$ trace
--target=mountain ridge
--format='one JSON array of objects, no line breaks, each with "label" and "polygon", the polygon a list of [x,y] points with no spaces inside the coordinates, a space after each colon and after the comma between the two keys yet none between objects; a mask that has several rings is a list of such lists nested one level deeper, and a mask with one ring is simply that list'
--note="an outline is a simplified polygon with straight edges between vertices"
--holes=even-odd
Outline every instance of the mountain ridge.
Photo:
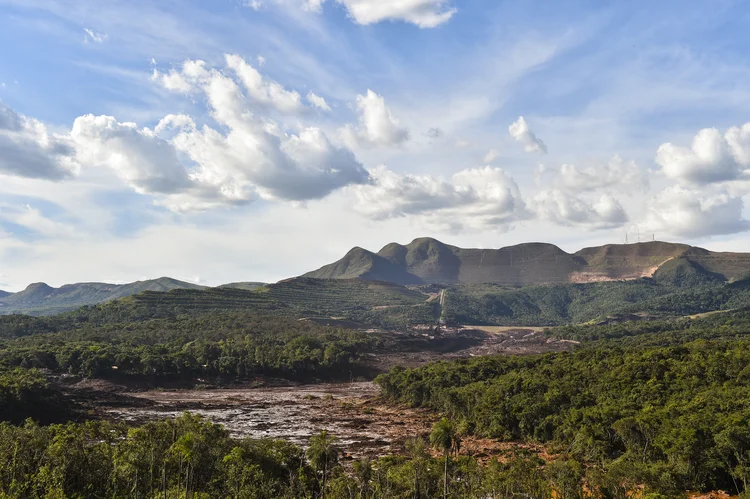
[{"label": "mountain ridge", "polygon": [[418,238],[406,245],[389,243],[376,253],[359,247],[352,248],[342,259],[302,275],[313,278],[378,280],[400,284],[467,284],[490,283],[512,285],[578,283],[634,279],[653,276],[661,266],[674,259],[680,258],[714,276],[730,281],[750,273],[750,253],[713,252],[702,248],[684,244],[659,241],[625,244],[612,244],[583,248],[573,253],[566,252],[554,244],[539,242],[532,242],[492,249],[460,248],[432,238]]},{"label": "mountain ridge", "polygon": [[80,306],[101,303],[133,295],[146,291],[169,291],[175,289],[202,289],[206,287],[166,277],[161,277],[156,279],[138,281],[125,284],[115,284],[96,282],[86,282],[71,284],[66,284],[56,288],[42,282],[30,284],[23,290],[16,293],[0,294],[0,314],[17,313],[47,313],[71,310]]}]

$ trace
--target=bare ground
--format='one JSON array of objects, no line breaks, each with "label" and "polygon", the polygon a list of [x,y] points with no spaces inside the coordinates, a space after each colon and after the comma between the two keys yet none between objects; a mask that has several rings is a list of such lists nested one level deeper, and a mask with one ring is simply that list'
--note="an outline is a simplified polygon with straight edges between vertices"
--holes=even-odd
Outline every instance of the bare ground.
[{"label": "bare ground", "polygon": [[[233,436],[242,437],[283,439],[305,446],[310,436],[324,430],[338,437],[346,456],[352,459],[402,453],[405,439],[416,436],[426,436],[438,416],[430,411],[386,404],[379,399],[377,386],[371,382],[292,385],[255,388],[249,386],[206,390],[164,389],[140,391],[100,381],[83,381],[67,384],[66,389],[71,396],[85,402],[86,407],[99,417],[133,423],[142,423],[156,419],[174,417],[185,411],[201,414],[214,422],[223,424]],[[530,328],[508,328],[492,332],[461,328],[444,328],[386,334],[383,339],[389,347],[385,353],[373,355],[366,360],[374,372],[382,372],[395,365],[415,366],[441,359],[453,359],[495,354],[525,354],[567,349],[572,346],[568,343],[550,340],[541,331]],[[517,445],[472,438],[463,443],[464,452],[483,459],[503,454]]]}]

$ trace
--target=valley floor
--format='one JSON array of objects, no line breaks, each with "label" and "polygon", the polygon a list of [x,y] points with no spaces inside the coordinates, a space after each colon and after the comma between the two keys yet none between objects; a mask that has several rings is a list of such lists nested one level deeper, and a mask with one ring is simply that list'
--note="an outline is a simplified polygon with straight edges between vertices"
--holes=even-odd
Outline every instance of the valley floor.
[{"label": "valley floor", "polygon": [[[153,420],[174,417],[185,411],[201,414],[213,422],[223,424],[234,437],[268,438],[281,439],[305,446],[311,436],[325,430],[339,438],[339,443],[348,458],[375,457],[402,453],[406,438],[428,435],[438,415],[429,411],[382,403],[378,398],[379,388],[370,381],[295,385],[281,380],[265,380],[268,386],[200,389],[146,389],[135,386],[125,387],[103,381],[83,380],[65,385],[64,390],[99,418],[138,424]],[[402,336],[397,333],[382,333],[387,341],[395,341],[389,353],[373,354],[366,360],[374,372],[384,372],[396,365],[414,367],[438,360],[450,360],[497,354],[521,354],[547,352],[571,348],[571,344],[563,340],[549,340],[539,328],[514,327],[483,331],[473,328],[446,328]],[[506,447],[490,441],[475,440],[466,444],[465,453],[480,457],[496,454]]]}]

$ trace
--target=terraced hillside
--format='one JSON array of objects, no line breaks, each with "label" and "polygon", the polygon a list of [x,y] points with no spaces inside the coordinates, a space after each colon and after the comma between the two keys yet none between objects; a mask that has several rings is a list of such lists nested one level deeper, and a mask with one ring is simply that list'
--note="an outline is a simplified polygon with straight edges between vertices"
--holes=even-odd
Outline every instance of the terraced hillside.
[{"label": "terraced hillside", "polygon": [[[217,312],[238,311],[289,318],[307,318],[344,320],[361,324],[388,327],[403,327],[409,324],[435,322],[435,302],[429,301],[429,294],[390,283],[355,280],[326,280],[303,278],[296,278],[252,290],[232,288],[176,289],[167,292],[147,291],[125,298],[82,308],[55,317],[61,328],[70,322],[103,325],[153,319],[168,319],[185,316],[206,316]],[[33,317],[28,317],[26,329],[37,327]],[[13,322],[18,323],[17,317]]]},{"label": "terraced hillside", "polygon": [[459,284],[493,283],[507,285],[579,283],[636,279],[642,277],[652,277],[661,266],[674,259],[682,259],[728,281],[750,274],[750,253],[719,253],[682,244],[662,242],[653,242],[585,248],[571,255],[554,245],[545,243],[529,243],[495,249],[466,249],[448,245],[431,238],[418,238],[406,246],[391,242],[376,253],[360,248],[353,248],[343,259],[304,275],[308,277],[332,279],[359,279],[387,281],[405,285],[418,283]]}]

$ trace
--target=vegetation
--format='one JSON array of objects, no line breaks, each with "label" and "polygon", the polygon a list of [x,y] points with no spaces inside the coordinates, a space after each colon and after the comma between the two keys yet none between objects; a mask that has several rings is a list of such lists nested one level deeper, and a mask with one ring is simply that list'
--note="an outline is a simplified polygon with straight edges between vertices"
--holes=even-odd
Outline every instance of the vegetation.
[{"label": "vegetation", "polygon": [[637,488],[626,477],[628,466],[614,466],[607,470],[595,466],[586,469],[573,459],[546,464],[534,455],[520,450],[484,467],[471,457],[457,456],[448,463],[444,458],[429,456],[422,438],[413,438],[407,445],[407,456],[391,456],[354,462],[349,470],[341,464],[334,438],[325,433],[312,437],[307,451],[283,441],[230,438],[226,430],[196,415],[185,414],[177,418],[151,422],[135,428],[103,422],[74,423],[40,426],[29,420],[22,427],[0,422],[0,497],[7,498],[164,498],[285,498],[372,499],[449,497],[475,499],[510,497],[550,498],[625,498]]},{"label": "vegetation", "polygon": [[728,284],[721,282],[707,281],[700,285],[683,288],[672,280],[641,279],[630,281],[606,282],[584,284],[570,284],[511,288],[492,284],[453,286],[446,290],[444,315],[449,322],[458,324],[548,326],[583,323],[603,320],[610,316],[638,314],[660,317],[674,317],[742,307],[750,301],[750,283],[743,281]]},{"label": "vegetation", "polygon": [[13,369],[11,370],[0,370],[0,421],[8,421],[12,423],[22,423],[27,417],[43,423],[62,421],[73,416],[72,407],[63,399],[59,393],[49,387],[44,377],[37,370]]},{"label": "vegetation", "polygon": [[636,347],[622,348],[611,345],[543,356],[479,358],[448,363],[442,362],[411,370],[397,368],[377,379],[385,396],[392,400],[437,410],[465,426],[474,434],[494,438],[558,444],[580,462],[595,464],[605,469],[616,469],[634,483],[645,484],[653,490],[670,493],[680,490],[728,488],[742,492],[750,475],[750,349],[750,339],[737,340],[700,340],[680,346],[640,348]]},{"label": "vegetation", "polygon": [[[455,285],[446,290],[443,314],[452,322],[565,324],[546,331],[550,337],[580,342],[573,352],[519,357],[487,357],[431,364],[415,369],[397,368],[376,379],[386,400],[434,410],[444,415],[428,437],[434,456],[420,435],[406,442],[406,454],[344,464],[335,437],[325,432],[312,438],[306,450],[281,441],[232,439],[224,429],[192,415],[133,428],[104,422],[39,425],[74,419],[75,411],[45,379],[48,373],[148,382],[206,380],[223,384],[261,376],[305,380],[345,380],[368,373],[363,357],[385,348],[379,336],[298,320],[302,317],[323,318],[340,317],[365,323],[392,325],[435,321],[438,303],[425,298],[439,289],[428,286],[409,288],[379,282],[297,279],[252,290],[234,288],[147,293],[50,317],[0,316],[0,422],[0,497],[231,497],[386,498],[469,497],[625,497],[643,486],[646,493],[676,495],[686,490],[726,490],[746,494],[750,471],[750,282],[724,283],[692,264],[677,261],[651,279],[621,282],[511,288],[492,285]],[[485,465],[459,453],[461,441],[472,435],[510,441],[543,444],[557,456],[548,464],[522,451]],[[639,312],[656,318],[718,311],[697,317],[619,322]]]},{"label": "vegetation", "polygon": [[[290,379],[346,379],[363,374],[363,368],[358,361],[362,354],[375,348],[377,341],[363,333],[319,326],[308,322],[285,319],[262,317],[240,312],[228,312],[202,316],[171,319],[157,319],[103,326],[84,323],[78,328],[54,333],[36,334],[0,342],[0,366],[45,369],[53,372],[100,378],[136,377],[158,382],[165,379],[193,380],[199,378],[208,378],[223,382],[259,376],[283,377]],[[6,316],[6,335],[36,329],[38,320],[18,316],[19,323],[15,324]]]},{"label": "vegetation", "polygon": [[[172,319],[184,316],[197,316],[232,311],[248,311],[262,315],[271,315],[287,318],[318,317],[338,317],[376,326],[391,327],[403,327],[414,322],[429,323],[434,321],[434,306],[426,301],[428,297],[419,291],[388,283],[356,280],[346,281],[299,278],[252,289],[229,287],[198,289],[177,289],[167,292],[147,291],[118,300],[96,305],[82,307],[73,311],[37,320],[14,318],[0,315],[0,337],[74,328],[81,324],[103,325],[154,319]],[[27,332],[8,333],[9,326],[18,327],[18,322],[24,322]]]}]

